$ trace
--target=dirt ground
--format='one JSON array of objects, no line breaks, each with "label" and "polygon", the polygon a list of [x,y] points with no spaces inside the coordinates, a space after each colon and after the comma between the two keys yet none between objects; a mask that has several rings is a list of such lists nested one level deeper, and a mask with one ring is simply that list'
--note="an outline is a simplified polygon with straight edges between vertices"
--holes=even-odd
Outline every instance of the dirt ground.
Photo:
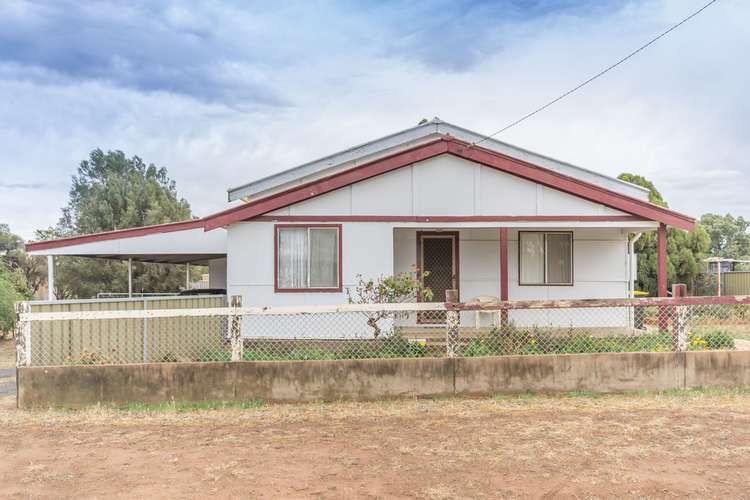
[{"label": "dirt ground", "polygon": [[[530,395],[480,399],[423,400],[299,405],[264,405],[257,408],[177,411],[170,409],[109,409],[22,411],[15,409],[13,396],[0,397],[0,498],[196,498],[210,495],[222,498],[258,497],[263,498],[585,498],[600,497],[667,498],[750,498],[750,391],[699,391],[662,394],[603,396],[580,394],[552,397]],[[13,365],[6,354],[0,354],[0,363]]]}]

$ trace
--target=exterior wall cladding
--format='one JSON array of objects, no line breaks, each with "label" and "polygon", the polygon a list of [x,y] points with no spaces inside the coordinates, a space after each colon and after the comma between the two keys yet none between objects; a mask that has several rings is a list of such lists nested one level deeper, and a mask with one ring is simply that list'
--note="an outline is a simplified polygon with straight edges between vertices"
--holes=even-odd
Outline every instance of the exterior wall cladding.
[{"label": "exterior wall cladding", "polygon": [[[416,263],[416,230],[421,229],[434,230],[438,228],[459,232],[460,278],[460,299],[466,301],[481,295],[500,297],[499,226],[510,225],[501,223],[465,223],[435,224],[395,222],[342,222],[342,293],[278,293],[274,292],[274,221],[267,218],[261,221],[239,222],[228,227],[227,261],[228,294],[243,296],[243,306],[266,306],[320,304],[337,304],[346,302],[345,288],[355,283],[357,275],[372,277],[410,270]],[[331,217],[340,216],[437,216],[514,215],[594,216],[627,214],[452,156],[440,156],[288,207],[266,215]],[[547,224],[522,228],[528,230],[572,231],[574,242],[574,286],[518,286],[518,227],[509,230],[509,296],[511,300],[540,299],[624,298],[628,291],[627,230],[601,222],[595,227],[583,227],[570,223]]]}]

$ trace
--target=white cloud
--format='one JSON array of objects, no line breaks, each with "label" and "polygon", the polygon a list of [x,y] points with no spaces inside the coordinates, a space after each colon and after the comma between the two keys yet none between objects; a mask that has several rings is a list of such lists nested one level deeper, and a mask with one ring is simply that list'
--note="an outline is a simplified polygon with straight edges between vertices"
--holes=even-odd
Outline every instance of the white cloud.
[{"label": "white cloud", "polygon": [[[0,108],[0,163],[4,184],[0,184],[0,219],[25,236],[55,223],[66,200],[70,176],[92,148],[119,149],[166,167],[198,215],[226,207],[226,188],[415,124],[422,118],[435,116],[481,132],[492,132],[602,68],[700,5],[703,0],[671,0],[621,3],[593,10],[566,7],[526,17],[516,10],[465,7],[456,23],[427,9],[386,6],[358,12],[333,4],[240,9],[235,4],[203,13],[176,1],[157,14],[139,5],[128,10],[122,25],[138,25],[145,14],[153,17],[131,41],[101,39],[101,48],[61,66],[42,58],[0,60]],[[750,216],[750,204],[747,200],[749,106],[744,98],[750,72],[742,63],[750,35],[741,23],[750,13],[750,4],[723,0],[637,57],[571,97],[497,138],[611,175],[628,170],[651,178],[674,208],[696,216],[708,211]],[[116,30],[120,17],[101,7],[95,13],[72,9],[87,22],[109,26],[119,38],[127,31]],[[48,25],[15,4],[15,9],[26,16],[31,27],[16,36],[30,44],[36,30]],[[160,88],[167,79],[194,78],[194,82],[175,82]],[[88,33],[85,43],[94,44],[100,35]],[[148,57],[138,58],[140,49],[156,51]],[[6,184],[42,184],[30,189]],[[91,48],[70,43],[66,50]]]}]

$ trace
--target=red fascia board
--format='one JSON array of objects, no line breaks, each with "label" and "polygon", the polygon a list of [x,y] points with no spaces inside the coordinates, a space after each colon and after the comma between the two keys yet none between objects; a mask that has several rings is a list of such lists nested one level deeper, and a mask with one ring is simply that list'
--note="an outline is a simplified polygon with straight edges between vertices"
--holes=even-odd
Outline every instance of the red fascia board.
[{"label": "red fascia board", "polygon": [[577,216],[573,215],[565,216],[402,216],[380,215],[261,215],[252,218],[251,221],[302,222],[401,222],[424,223],[479,222],[640,222],[651,220],[643,217],[627,215]]},{"label": "red fascia board", "polygon": [[202,219],[194,219],[192,220],[126,229],[90,234],[73,236],[50,240],[28,243],[26,245],[26,251],[38,251],[95,242],[112,240],[179,231],[203,227],[204,223]]},{"label": "red fascia board", "polygon": [[[248,220],[267,213],[396,169],[446,153],[496,169],[558,190],[638,216],[687,230],[693,230],[695,219],[662,207],[615,192],[590,183],[489,150],[460,141],[445,135],[440,139],[354,168],[295,188],[206,217],[204,229],[210,230],[244,220]],[[436,217],[429,217],[430,221],[439,222]]]},{"label": "red fascia board", "polygon": [[626,196],[579,179],[574,178],[489,150],[455,140],[451,140],[448,145],[449,153],[546,186],[561,191],[626,212],[682,229],[690,230],[694,228],[695,220],[690,217],[647,202]]},{"label": "red fascia board", "polygon": [[204,229],[208,231],[236,222],[249,219],[259,215],[303,201],[375,176],[383,174],[414,163],[444,154],[448,151],[447,141],[443,138],[429,143],[379,159],[367,164],[311,182],[253,202],[249,202],[225,211],[206,217]]}]

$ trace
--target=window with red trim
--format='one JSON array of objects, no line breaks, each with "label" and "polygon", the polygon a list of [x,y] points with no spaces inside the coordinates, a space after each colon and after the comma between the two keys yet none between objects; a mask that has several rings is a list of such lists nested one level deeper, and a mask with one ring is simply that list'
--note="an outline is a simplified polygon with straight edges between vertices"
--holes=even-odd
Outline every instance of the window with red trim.
[{"label": "window with red trim", "polygon": [[569,232],[547,232],[519,231],[519,285],[573,285],[573,234]]},{"label": "window with red trim", "polygon": [[277,225],[275,229],[276,279],[276,291],[341,291],[341,225]]}]

